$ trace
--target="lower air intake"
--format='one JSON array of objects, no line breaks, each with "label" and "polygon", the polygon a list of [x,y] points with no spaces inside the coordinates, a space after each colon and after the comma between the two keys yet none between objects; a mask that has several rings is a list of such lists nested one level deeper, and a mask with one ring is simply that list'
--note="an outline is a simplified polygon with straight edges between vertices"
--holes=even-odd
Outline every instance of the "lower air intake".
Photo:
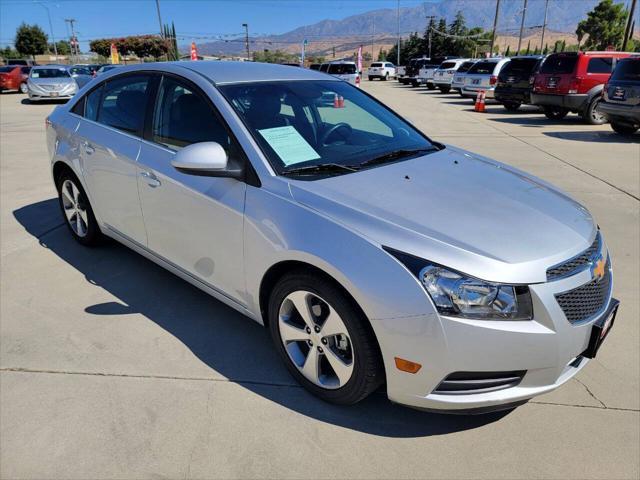
[{"label": "lower air intake", "polygon": [[508,372],[456,372],[451,374],[444,379],[432,393],[446,395],[464,395],[485,393],[510,388],[518,385],[527,371],[510,371]]}]

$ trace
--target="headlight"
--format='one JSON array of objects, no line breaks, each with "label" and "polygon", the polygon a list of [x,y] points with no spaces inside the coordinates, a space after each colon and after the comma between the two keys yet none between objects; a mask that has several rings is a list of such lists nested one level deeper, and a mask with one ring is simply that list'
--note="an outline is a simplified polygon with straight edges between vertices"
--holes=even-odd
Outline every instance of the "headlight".
[{"label": "headlight", "polygon": [[533,316],[531,297],[528,286],[508,285],[489,282],[466,275],[389,248],[384,248],[415,274],[433,301],[439,313],[446,315],[474,319],[497,320],[530,320]]}]

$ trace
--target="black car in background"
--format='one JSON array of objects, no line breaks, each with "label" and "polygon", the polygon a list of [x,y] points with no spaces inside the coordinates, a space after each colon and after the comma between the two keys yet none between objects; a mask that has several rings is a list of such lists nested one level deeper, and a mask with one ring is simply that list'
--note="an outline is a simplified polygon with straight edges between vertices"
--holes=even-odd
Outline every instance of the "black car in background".
[{"label": "black car in background", "polygon": [[515,111],[523,104],[529,104],[534,75],[544,60],[545,56],[541,55],[529,55],[512,57],[510,62],[506,64],[499,74],[497,84],[494,92],[495,98],[498,102],[503,104],[504,108],[510,111]]},{"label": "black car in background", "polygon": [[603,98],[599,105],[599,111],[607,116],[612,128],[616,132],[623,135],[631,135],[640,128],[640,56],[632,56],[618,61],[610,78],[603,90]]}]

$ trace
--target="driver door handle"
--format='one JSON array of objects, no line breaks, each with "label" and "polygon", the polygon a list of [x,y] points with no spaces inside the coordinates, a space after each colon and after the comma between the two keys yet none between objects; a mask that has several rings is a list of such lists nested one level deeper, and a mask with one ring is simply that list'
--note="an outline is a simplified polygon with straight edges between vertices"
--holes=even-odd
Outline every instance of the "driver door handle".
[{"label": "driver door handle", "polygon": [[147,171],[140,171],[140,176],[144,178],[147,183],[150,187],[155,188],[161,185],[160,181],[153,172]]}]

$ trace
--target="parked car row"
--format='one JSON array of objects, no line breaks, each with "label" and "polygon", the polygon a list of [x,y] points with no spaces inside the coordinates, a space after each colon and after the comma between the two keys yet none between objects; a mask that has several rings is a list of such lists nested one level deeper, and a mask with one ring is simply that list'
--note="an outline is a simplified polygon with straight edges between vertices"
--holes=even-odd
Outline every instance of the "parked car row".
[{"label": "parked car row", "polygon": [[475,99],[480,91],[485,91],[485,98],[498,100],[508,111],[514,111],[524,104],[538,105],[549,119],[559,120],[571,112],[579,114],[587,124],[599,125],[610,121],[614,131],[623,134],[632,134],[640,128],[640,55],[624,52],[605,51],[601,52],[565,52],[546,55],[531,55],[508,58],[465,59],[459,58],[447,58],[435,66],[435,61],[425,57],[411,60],[403,76],[398,76],[398,82],[412,86],[425,85],[430,89],[440,89],[444,94],[454,90],[463,97]]}]

